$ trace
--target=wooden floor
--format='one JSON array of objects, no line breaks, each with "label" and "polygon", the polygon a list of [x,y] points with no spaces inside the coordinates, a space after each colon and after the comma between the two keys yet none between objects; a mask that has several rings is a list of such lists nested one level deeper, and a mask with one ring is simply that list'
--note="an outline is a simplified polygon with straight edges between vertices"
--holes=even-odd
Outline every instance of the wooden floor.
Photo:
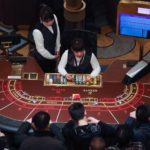
[{"label": "wooden floor", "polygon": [[[144,50],[144,54],[150,50],[150,39],[136,39],[135,37],[136,42],[136,46],[135,47],[132,51],[127,54],[120,57],[116,57],[111,59],[99,59],[100,64],[106,65],[110,64],[115,60],[119,59],[120,60],[138,60],[139,58],[139,54],[140,44],[138,43],[142,43],[143,45]],[[112,31],[112,30],[110,26],[105,26],[101,28],[101,34],[98,34],[97,44],[100,46],[107,46],[111,44],[113,42],[111,38],[105,36],[105,34]],[[24,36],[27,37],[28,33],[28,27],[26,26],[19,26],[18,29],[19,29],[17,33],[19,33]],[[18,51],[20,53],[26,56],[28,55],[29,51],[29,45],[28,45],[24,47]]]}]

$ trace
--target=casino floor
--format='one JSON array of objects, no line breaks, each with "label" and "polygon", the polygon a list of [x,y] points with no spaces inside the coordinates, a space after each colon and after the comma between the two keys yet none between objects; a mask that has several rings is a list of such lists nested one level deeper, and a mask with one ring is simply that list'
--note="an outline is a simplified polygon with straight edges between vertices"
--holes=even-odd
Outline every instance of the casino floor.
[{"label": "casino floor", "polygon": [[[135,37],[136,43],[136,45],[133,50],[132,50],[128,53],[122,56],[120,56],[108,59],[99,59],[99,63],[103,65],[107,65],[111,64],[114,60],[138,60],[139,58],[139,53],[140,45],[137,39]],[[100,30],[101,30],[101,34],[97,33],[97,45],[103,47],[111,45],[113,41],[112,40],[112,39],[106,36],[106,33],[113,32],[112,28],[108,25],[104,25],[106,26],[102,26]],[[29,27],[24,25],[20,25],[19,27],[18,25],[18,29],[17,33],[18,33],[24,36],[25,37],[29,36],[28,35],[29,30],[28,29]],[[142,45],[144,45],[143,48],[144,54],[149,51],[150,44],[150,40],[149,39],[145,39],[141,42],[145,43]],[[25,56],[27,56],[29,52],[29,45],[26,45],[26,46],[22,48],[17,52],[24,55]]]}]

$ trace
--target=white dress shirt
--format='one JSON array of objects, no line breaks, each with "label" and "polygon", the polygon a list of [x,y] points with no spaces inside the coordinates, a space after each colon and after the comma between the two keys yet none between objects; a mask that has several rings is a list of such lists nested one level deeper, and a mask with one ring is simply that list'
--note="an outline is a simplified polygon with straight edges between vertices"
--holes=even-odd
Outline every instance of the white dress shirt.
[{"label": "white dress shirt", "polygon": [[[55,59],[55,56],[50,53],[44,46],[44,39],[42,34],[40,30],[36,29],[34,29],[33,32],[33,37],[35,42],[36,48],[39,54],[40,53],[44,58],[49,59]],[[56,15],[54,15],[54,19],[56,23],[57,30],[57,34],[55,47],[55,51],[58,52],[59,52],[61,44],[60,46],[60,32],[57,19]],[[48,26],[50,27],[47,27],[49,31],[53,33],[54,35],[54,32],[52,28],[52,26]]]},{"label": "white dress shirt", "polygon": [[[68,51],[70,50],[66,50],[63,54],[60,61],[58,65],[58,72],[64,76],[67,74],[68,74],[65,68],[67,64],[68,58]],[[91,65],[93,70],[92,71],[90,75],[93,77],[96,77],[98,74],[99,76],[99,74],[101,70],[99,63],[95,55],[92,53],[91,59],[90,62]],[[77,65],[81,64],[80,63],[80,60],[83,58],[77,58],[76,56]]]}]

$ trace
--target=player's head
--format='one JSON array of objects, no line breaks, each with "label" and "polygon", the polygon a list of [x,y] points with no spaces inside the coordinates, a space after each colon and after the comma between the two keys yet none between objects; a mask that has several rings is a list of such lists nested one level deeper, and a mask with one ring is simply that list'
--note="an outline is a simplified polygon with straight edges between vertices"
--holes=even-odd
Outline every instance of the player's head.
[{"label": "player's head", "polygon": [[84,41],[80,38],[75,38],[71,43],[71,49],[76,57],[83,57],[83,56],[85,53],[85,46]]},{"label": "player's head", "polygon": [[120,147],[122,147],[128,145],[133,136],[133,132],[131,128],[127,125],[119,125],[117,128],[116,133],[117,141]]},{"label": "player's head", "polygon": [[41,111],[38,112],[33,116],[32,121],[33,128],[37,130],[47,130],[45,129],[49,128],[50,116],[47,112]]},{"label": "player's head", "polygon": [[81,119],[83,119],[85,115],[85,109],[82,103],[78,102],[71,104],[68,109],[70,115],[73,120],[77,122]]},{"label": "player's head", "polygon": [[146,104],[148,105],[141,105],[137,107],[136,111],[136,115],[137,121],[141,122],[142,123],[150,122],[150,105]]},{"label": "player's head", "polygon": [[40,13],[40,19],[42,23],[46,26],[52,26],[54,22],[54,17],[53,12],[50,7],[49,7],[46,5],[45,5],[41,8]]},{"label": "player's head", "polygon": [[105,141],[102,137],[98,136],[94,136],[91,140],[90,142],[89,149],[90,150],[105,150],[106,149],[106,145]]}]

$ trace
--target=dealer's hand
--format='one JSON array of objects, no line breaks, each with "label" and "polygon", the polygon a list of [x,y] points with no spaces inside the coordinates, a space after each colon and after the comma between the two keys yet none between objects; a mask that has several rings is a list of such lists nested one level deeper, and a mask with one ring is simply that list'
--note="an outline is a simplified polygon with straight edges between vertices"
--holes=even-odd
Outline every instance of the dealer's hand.
[{"label": "dealer's hand", "polygon": [[89,74],[86,78],[86,81],[89,82],[93,79],[92,78]]},{"label": "dealer's hand", "polygon": [[67,74],[66,76],[67,80],[72,81],[73,80],[73,76],[71,74]]}]

